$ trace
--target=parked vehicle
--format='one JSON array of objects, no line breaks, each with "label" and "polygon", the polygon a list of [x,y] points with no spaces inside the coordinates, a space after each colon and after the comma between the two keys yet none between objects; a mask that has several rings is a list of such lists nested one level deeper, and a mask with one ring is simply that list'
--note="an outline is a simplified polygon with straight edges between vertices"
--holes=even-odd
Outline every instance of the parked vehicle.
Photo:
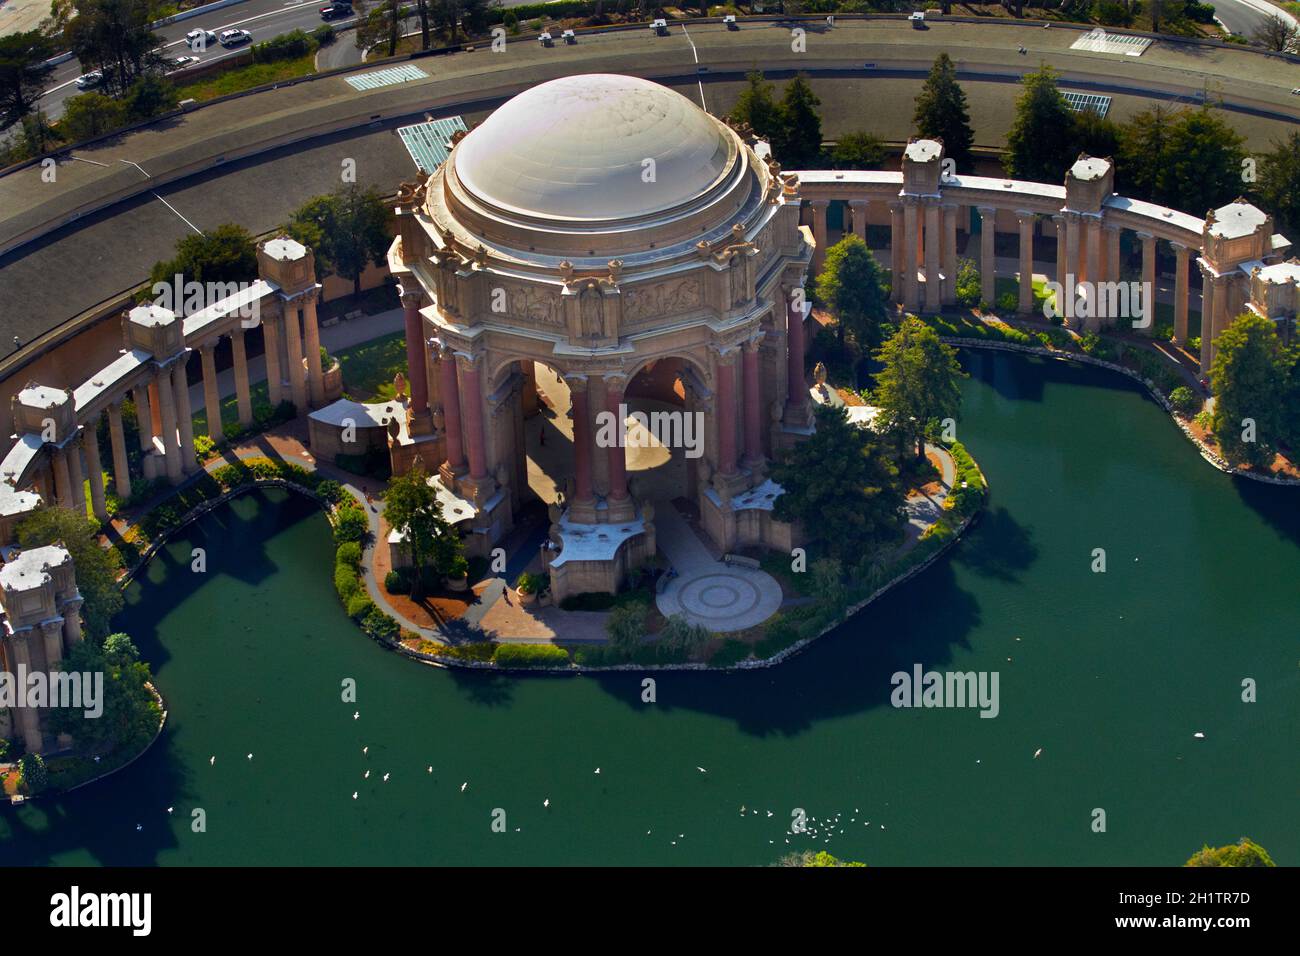
[{"label": "parked vehicle", "polygon": [[249,31],[241,29],[230,29],[222,32],[220,36],[220,42],[223,47],[233,47],[251,41],[252,37]]},{"label": "parked vehicle", "polygon": [[214,31],[201,29],[196,29],[190,31],[186,36],[187,43],[192,50],[205,50],[210,46],[214,46],[218,42],[217,37]]}]

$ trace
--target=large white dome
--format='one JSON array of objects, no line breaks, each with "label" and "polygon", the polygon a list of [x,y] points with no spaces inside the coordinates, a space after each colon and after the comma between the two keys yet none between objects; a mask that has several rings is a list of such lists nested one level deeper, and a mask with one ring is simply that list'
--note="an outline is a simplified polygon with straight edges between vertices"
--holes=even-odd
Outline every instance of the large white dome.
[{"label": "large white dome", "polygon": [[[711,191],[735,164],[739,148],[724,126],[682,95],[651,81],[622,75],[590,74],[560,78],[538,85],[510,99],[459,143],[454,154],[455,175],[468,191],[489,206],[523,216],[586,223],[638,218],[684,205]],[[647,183],[649,163],[653,159],[653,179]]]}]

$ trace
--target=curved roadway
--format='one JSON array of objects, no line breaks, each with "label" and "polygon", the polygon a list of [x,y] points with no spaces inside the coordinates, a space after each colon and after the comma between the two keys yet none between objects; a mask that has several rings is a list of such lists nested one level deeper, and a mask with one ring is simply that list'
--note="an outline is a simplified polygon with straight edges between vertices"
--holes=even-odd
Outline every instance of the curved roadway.
[{"label": "curved roadway", "polygon": [[361,181],[389,189],[415,171],[391,130],[428,112],[480,118],[511,94],[557,75],[597,71],[634,73],[660,80],[721,113],[731,105],[746,71],[760,64],[773,77],[807,69],[824,104],[828,134],[864,127],[890,140],[909,127],[915,84],[941,50],[953,55],[965,83],[981,145],[999,146],[1010,122],[1015,82],[1042,59],[1062,70],[1065,86],[1115,96],[1114,116],[1134,111],[1153,98],[1195,102],[1202,90],[1219,91],[1251,146],[1262,148],[1300,117],[1300,98],[1288,93],[1300,84],[1300,65],[1232,48],[1158,42],[1140,58],[1068,50],[1082,30],[997,23],[939,22],[920,32],[895,19],[810,25],[805,53],[793,51],[789,28],[775,23],[747,23],[730,32],[718,24],[674,25],[666,38],[641,29],[583,35],[576,45],[542,48],[535,42],[511,43],[502,55],[483,50],[415,60],[427,78],[360,92],[336,75],[212,104],[63,158],[51,183],[34,166],[0,177],[0,250],[14,250],[0,256],[0,299],[25,305],[3,314],[0,342],[17,335],[25,343],[127,287],[187,232],[237,220],[255,232],[275,228],[301,200],[337,186],[340,158],[356,158]]}]

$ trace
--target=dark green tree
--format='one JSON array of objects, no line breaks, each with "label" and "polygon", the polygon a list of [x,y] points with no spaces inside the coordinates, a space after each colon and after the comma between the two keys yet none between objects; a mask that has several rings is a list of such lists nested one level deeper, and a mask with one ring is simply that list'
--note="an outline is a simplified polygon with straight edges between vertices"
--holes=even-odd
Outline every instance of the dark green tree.
[{"label": "dark green tree", "polygon": [[820,101],[813,91],[804,74],[799,73],[786,85],[779,108],[780,122],[779,139],[771,144],[778,159],[785,168],[810,168],[819,164],[822,153],[822,132],[820,116],[817,111]]},{"label": "dark green tree", "polygon": [[127,90],[124,97],[129,121],[136,122],[151,119],[176,107],[179,97],[173,84],[163,77],[153,73],[146,73],[135,80]]},{"label": "dark green tree", "polygon": [[880,344],[881,328],[887,317],[887,301],[882,286],[882,271],[873,254],[864,241],[855,234],[849,234],[827,250],[823,270],[816,280],[815,291],[819,300],[825,303],[837,320],[837,333],[839,344],[844,345],[846,331],[850,332],[857,347],[862,350],[872,350]]},{"label": "dark green tree", "polygon": [[815,410],[816,428],[813,435],[782,454],[772,466],[771,476],[785,491],[776,501],[774,514],[781,521],[799,521],[817,553],[848,561],[896,540],[904,520],[902,507],[905,495],[896,468],[877,434],[850,422],[844,409],[820,404]]},{"label": "dark green tree", "polygon": [[45,62],[54,55],[53,43],[38,30],[0,36],[0,129],[6,129],[20,121],[34,109],[46,82],[54,69]]},{"label": "dark green tree", "polygon": [[863,131],[847,133],[840,137],[831,151],[830,158],[832,168],[848,170],[874,170],[882,168],[885,158],[885,145],[878,137]]},{"label": "dark green tree", "polygon": [[1278,232],[1294,239],[1300,236],[1300,131],[1293,131],[1283,141],[1275,142],[1272,149],[1260,157],[1257,181],[1253,190],[1261,207],[1273,215]]},{"label": "dark green tree", "polygon": [[386,492],[384,516],[391,528],[404,529],[415,572],[412,587],[412,597],[418,601],[423,594],[423,571],[431,567],[439,573],[447,573],[456,557],[464,553],[459,535],[443,516],[441,506],[423,468],[417,464],[405,474],[391,479]]},{"label": "dark green tree", "polygon": [[945,156],[954,160],[958,171],[970,171],[974,136],[965,95],[956,78],[955,64],[945,51],[936,58],[921,91],[916,98],[913,124],[919,137],[943,140]]},{"label": "dark green tree", "polygon": [[235,224],[224,224],[205,234],[187,235],[177,243],[175,257],[156,263],[150,273],[150,283],[174,283],[176,274],[182,275],[182,282],[223,283],[250,281],[257,276],[256,247],[252,237],[243,227]]},{"label": "dark green tree", "polygon": [[1288,370],[1273,322],[1251,311],[1235,319],[1216,339],[1215,357],[1209,373],[1215,399],[1212,429],[1218,444],[1230,461],[1243,461],[1260,468],[1267,468],[1273,461],[1282,428],[1281,397],[1286,386]]},{"label": "dark green tree", "polygon": [[1207,210],[1230,202],[1243,192],[1242,172],[1245,155],[1243,139],[1211,108],[1205,106],[1183,113],[1171,131],[1168,161],[1165,173],[1169,204],[1181,210],[1201,215]]},{"label": "dark green tree", "polygon": [[146,686],[151,680],[150,667],[139,660],[139,652],[126,634],[110,635],[103,648],[92,640],[80,641],[66,656],[59,669],[68,673],[103,673],[103,713],[96,717],[86,717],[85,707],[61,708],[51,711],[50,724],[55,733],[68,733],[82,753],[108,753],[120,748],[129,753],[137,751],[149,741],[157,730],[162,713],[157,701]]},{"label": "dark green tree", "polygon": [[391,237],[388,231],[388,211],[380,194],[373,187],[364,190],[354,183],[349,183],[330,194],[310,199],[292,215],[289,230],[292,237],[314,249],[318,271],[326,270],[353,281],[353,296],[359,296],[361,291],[360,278],[368,264],[383,265]]},{"label": "dark green tree", "polygon": [[127,109],[123,102],[101,93],[93,91],[71,97],[65,101],[63,117],[59,120],[59,130],[69,142],[75,143],[102,135],[125,125],[127,121]]},{"label": "dark green tree", "polygon": [[1117,177],[1126,192],[1135,197],[1163,205],[1169,205],[1163,174],[1168,165],[1171,135],[1179,117],[1178,112],[1162,105],[1156,105],[1135,115],[1120,128],[1119,158]]},{"label": "dark green tree", "polygon": [[876,387],[872,393],[875,404],[880,407],[883,424],[900,436],[900,442],[909,438],[915,443],[917,459],[924,458],[925,434],[929,423],[946,418],[959,419],[961,399],[959,381],[965,376],[959,365],[956,350],[943,343],[935,330],[914,316],[909,316],[875,356],[885,367],[876,375]]},{"label": "dark green tree", "polygon": [[1113,158],[1118,156],[1121,131],[1119,126],[1090,107],[1074,114],[1072,133],[1075,145],[1075,152],[1097,157]]},{"label": "dark green tree", "polygon": [[88,633],[95,638],[101,638],[108,633],[110,619],[122,608],[123,600],[115,578],[121,566],[117,552],[100,547],[97,535],[97,523],[86,516],[62,507],[51,506],[40,509],[22,521],[15,530],[18,542],[23,550],[60,543],[67,549],[74,563],[77,583],[84,600],[82,614]]},{"label": "dark green tree", "polygon": [[106,88],[113,93],[121,93],[144,74],[161,69],[163,65],[162,40],[150,27],[156,12],[152,0],[75,0],[77,16],[71,20],[65,32],[65,39],[83,67],[93,67],[104,72]]},{"label": "dark green tree", "polygon": [[1056,72],[1045,64],[1037,71],[1022,76],[1022,92],[1017,102],[1016,111],[1003,156],[1003,163],[1008,175],[1016,178],[1053,183],[1061,182],[1069,165],[1077,158],[1070,135],[1074,124],[1073,113],[1058,89]]},{"label": "dark green tree", "polygon": [[768,141],[772,146],[781,135],[782,119],[779,105],[775,97],[773,85],[765,80],[761,71],[753,70],[746,75],[746,84],[729,116],[733,122],[747,124],[757,136]]}]

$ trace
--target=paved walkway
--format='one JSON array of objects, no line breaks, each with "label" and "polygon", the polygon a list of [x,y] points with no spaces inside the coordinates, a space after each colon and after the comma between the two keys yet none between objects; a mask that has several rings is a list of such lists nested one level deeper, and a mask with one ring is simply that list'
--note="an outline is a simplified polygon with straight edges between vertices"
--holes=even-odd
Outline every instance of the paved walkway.
[{"label": "paved walkway", "polygon": [[687,522],[673,506],[660,506],[655,515],[658,548],[665,553],[677,575],[657,597],[657,606],[663,615],[683,614],[692,624],[702,625],[715,632],[728,632],[742,630],[759,624],[771,617],[782,605],[782,592],[779,583],[764,571],[725,564],[714,559]]}]

